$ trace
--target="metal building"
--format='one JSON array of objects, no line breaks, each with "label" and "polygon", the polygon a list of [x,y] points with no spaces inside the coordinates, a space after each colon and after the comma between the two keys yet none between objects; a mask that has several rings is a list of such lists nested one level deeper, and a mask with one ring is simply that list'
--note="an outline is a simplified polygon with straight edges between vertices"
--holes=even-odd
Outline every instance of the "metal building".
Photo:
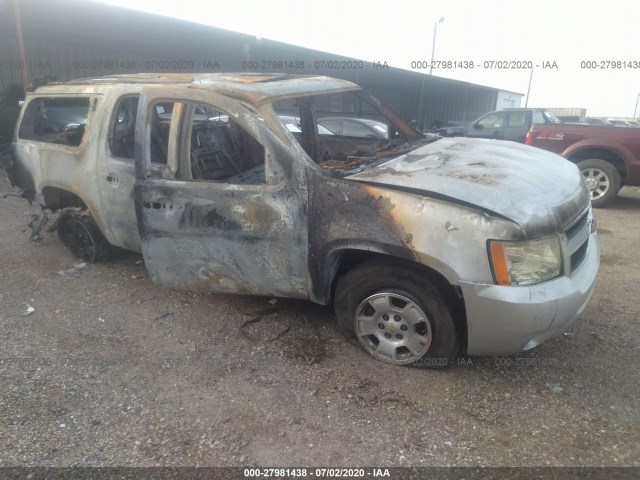
[{"label": "metal building", "polygon": [[[143,72],[206,72],[239,71],[276,72],[299,74],[319,74],[343,78],[356,82],[396,110],[408,121],[414,120],[423,128],[452,121],[470,121],[487,112],[499,108],[500,90],[493,88],[385,66],[383,60],[371,59],[365,61],[300,47],[172,18],[96,3],[59,0],[9,0],[0,4],[0,92],[6,92],[9,85],[43,75],[55,77],[61,81],[109,74]],[[22,36],[24,43],[22,50],[19,40]]]}]

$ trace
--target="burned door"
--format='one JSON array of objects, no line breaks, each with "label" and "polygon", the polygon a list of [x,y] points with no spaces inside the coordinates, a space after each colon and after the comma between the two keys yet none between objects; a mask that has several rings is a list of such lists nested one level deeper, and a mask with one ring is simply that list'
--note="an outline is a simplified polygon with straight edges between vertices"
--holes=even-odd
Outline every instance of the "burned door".
[{"label": "burned door", "polygon": [[[203,90],[163,86],[144,89],[140,99],[136,132],[136,171],[135,200],[142,250],[147,268],[154,280],[166,286],[223,292],[307,298],[307,251],[306,188],[303,171],[286,164],[291,158],[283,158],[281,145],[274,144],[275,138],[261,118],[248,107],[228,98]],[[167,171],[160,178],[151,167],[155,155],[166,161]]]},{"label": "burned door", "polygon": [[116,100],[112,113],[106,118],[109,133],[107,150],[100,158],[98,169],[98,185],[106,221],[106,227],[110,230],[112,243],[121,247],[135,251],[139,251],[139,241],[133,197],[133,193],[135,178],[135,162],[134,157],[136,112],[138,103],[138,95],[125,95]]}]

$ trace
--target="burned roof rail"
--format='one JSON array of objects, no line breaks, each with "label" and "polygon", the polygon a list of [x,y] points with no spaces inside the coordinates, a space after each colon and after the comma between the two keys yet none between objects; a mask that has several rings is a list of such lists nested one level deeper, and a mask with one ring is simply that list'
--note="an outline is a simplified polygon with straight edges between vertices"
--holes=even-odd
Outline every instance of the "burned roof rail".
[{"label": "burned roof rail", "polygon": [[31,81],[27,87],[27,92],[32,92],[39,87],[53,83],[58,83],[58,75],[41,75],[32,78]]}]

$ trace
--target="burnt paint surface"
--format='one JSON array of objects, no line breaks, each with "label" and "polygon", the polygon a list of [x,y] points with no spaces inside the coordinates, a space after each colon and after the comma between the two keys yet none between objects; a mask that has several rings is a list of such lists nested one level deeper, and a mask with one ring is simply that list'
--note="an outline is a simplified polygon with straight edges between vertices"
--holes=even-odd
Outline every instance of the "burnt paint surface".
[{"label": "burnt paint surface", "polygon": [[[265,121],[244,110],[228,99],[218,98],[216,105],[233,115],[265,146],[266,184],[239,184],[211,181],[196,181],[150,178],[144,174],[143,155],[136,154],[139,169],[134,194],[142,250],[147,268],[155,282],[171,287],[219,292],[304,298],[308,296],[307,184],[304,167],[288,147],[266,127]],[[191,101],[195,100],[183,92],[175,92],[175,98],[182,98],[181,93]],[[207,92],[192,92],[191,96],[202,96]],[[137,148],[144,148],[144,144],[138,141]],[[144,115],[144,107],[138,114]]]},{"label": "burnt paint surface", "polygon": [[526,238],[534,238],[557,233],[589,205],[589,196],[580,173],[575,166],[558,155],[510,142],[463,138],[443,138],[346,178],[387,188],[441,198],[463,205],[474,206],[498,216],[512,220],[525,232]]},{"label": "burnt paint surface", "polygon": [[138,203],[138,216],[143,226],[141,240],[146,265],[153,279],[166,286],[222,292],[281,296],[306,297],[306,241],[305,216],[298,198],[292,198],[286,187],[272,192],[241,192],[224,189],[194,189],[192,185],[166,187],[161,184],[167,180],[156,180],[136,185],[135,195],[144,197],[144,201]]},{"label": "burnt paint surface", "polygon": [[416,257],[411,247],[411,235],[395,222],[389,212],[395,207],[384,198],[370,195],[364,186],[357,183],[330,177],[314,172],[310,175],[309,234],[309,271],[311,282],[309,298],[320,303],[329,303],[331,293],[331,284],[341,259],[341,254],[348,251],[364,251],[375,252],[414,261]]}]

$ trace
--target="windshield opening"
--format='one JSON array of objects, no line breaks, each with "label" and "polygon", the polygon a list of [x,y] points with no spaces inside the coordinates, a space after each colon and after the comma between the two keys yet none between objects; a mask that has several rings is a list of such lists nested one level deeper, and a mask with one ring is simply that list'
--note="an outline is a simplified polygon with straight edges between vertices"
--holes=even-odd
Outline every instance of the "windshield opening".
[{"label": "windshield opening", "polygon": [[391,155],[396,155],[424,136],[402,121],[396,114],[386,107],[379,108],[362,93],[349,91],[322,95],[307,96],[275,101],[272,106],[281,121],[305,151],[324,171],[333,176],[343,176],[361,171],[364,167],[383,162]]}]

